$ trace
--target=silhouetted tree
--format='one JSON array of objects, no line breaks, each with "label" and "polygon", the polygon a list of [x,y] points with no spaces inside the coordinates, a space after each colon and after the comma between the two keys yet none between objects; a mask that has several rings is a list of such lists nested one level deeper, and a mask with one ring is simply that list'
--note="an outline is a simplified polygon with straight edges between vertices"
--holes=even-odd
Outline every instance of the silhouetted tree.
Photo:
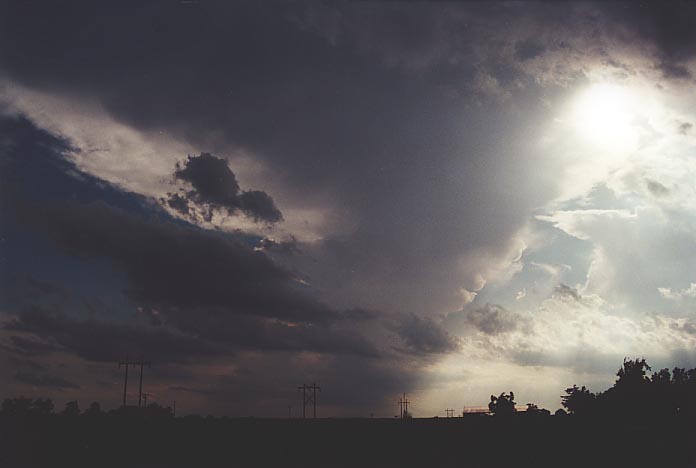
[{"label": "silhouetted tree", "polygon": [[650,380],[651,391],[649,397],[650,401],[650,405],[648,409],[656,415],[664,416],[676,413],[678,406],[676,391],[677,384],[673,380],[668,368],[664,368],[653,374]]},{"label": "silhouetted tree", "polygon": [[90,416],[94,416],[102,414],[100,404],[96,401],[91,403],[89,407],[82,413],[85,415]]},{"label": "silhouetted tree", "polygon": [[672,381],[673,383],[678,385],[685,384],[688,382],[688,375],[686,369],[682,368],[675,367],[672,372]]},{"label": "silhouetted tree", "polygon": [[618,378],[615,384],[615,387],[627,386],[628,387],[635,387],[639,385],[644,385],[650,382],[650,380],[646,375],[646,371],[652,370],[650,366],[649,366],[644,358],[632,360],[625,358],[622,366],[617,373]]},{"label": "silhouetted tree", "polygon": [[70,401],[68,402],[67,402],[64,409],[61,413],[62,415],[71,417],[75,417],[79,415],[80,413],[79,406],[77,401]]},{"label": "silhouetted tree", "polygon": [[516,411],[515,407],[516,403],[514,401],[514,393],[511,391],[507,396],[503,391],[498,397],[491,395],[491,400],[488,405],[489,411],[495,415],[506,415],[514,413]]},{"label": "silhouetted tree", "polygon": [[5,399],[2,404],[2,413],[6,415],[17,416],[40,415],[49,415],[53,412],[54,406],[52,400],[48,399],[37,399],[33,400],[29,398],[21,397],[16,398]]},{"label": "silhouetted tree", "polygon": [[153,418],[168,418],[173,417],[173,412],[172,408],[168,407],[164,407],[156,403],[151,403],[145,408],[145,412],[148,417]]},{"label": "silhouetted tree", "polygon": [[616,374],[618,378],[613,387],[602,393],[598,397],[603,414],[617,417],[634,419],[644,417],[655,411],[654,406],[653,387],[650,379],[646,374],[651,369],[644,358],[638,359],[629,359],[625,358],[622,366]]},{"label": "silhouetted tree", "polygon": [[17,398],[8,398],[3,401],[2,406],[2,414],[10,416],[22,416],[30,414],[32,410],[32,406],[33,402],[31,398],[19,397]]},{"label": "silhouetted tree", "polygon": [[53,413],[54,407],[53,401],[50,399],[35,399],[32,404],[32,413],[39,415],[48,415]]},{"label": "silhouetted tree", "polygon": [[561,396],[562,406],[566,408],[571,414],[586,415],[594,412],[595,408],[596,395],[584,386],[580,388],[575,385],[565,390],[566,395]]},{"label": "silhouetted tree", "polygon": [[525,413],[526,414],[538,416],[547,416],[551,415],[549,410],[543,408],[539,408],[538,405],[531,403],[527,403],[527,407]]},{"label": "silhouetted tree", "polygon": [[651,383],[658,385],[669,385],[672,381],[670,373],[667,368],[664,368],[654,373],[651,378]]},{"label": "silhouetted tree", "polygon": [[685,415],[689,414],[693,415],[696,414],[696,369],[687,370],[683,368],[675,367],[672,372],[672,377],[670,391],[670,396],[673,402],[672,409],[674,412]]}]

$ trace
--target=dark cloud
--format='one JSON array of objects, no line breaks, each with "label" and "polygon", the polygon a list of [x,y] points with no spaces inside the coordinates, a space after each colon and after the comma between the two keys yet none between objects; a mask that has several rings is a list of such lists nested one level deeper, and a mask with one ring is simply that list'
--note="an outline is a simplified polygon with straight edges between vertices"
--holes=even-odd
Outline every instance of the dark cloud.
[{"label": "dark cloud", "polygon": [[224,308],[237,314],[261,315],[269,317],[323,321],[335,314],[331,309],[310,297],[304,292],[291,273],[276,265],[264,253],[255,251],[241,239],[180,224],[164,218],[145,219],[100,202],[85,204],[65,202],[60,204],[25,205],[19,206],[18,217],[22,224],[46,236],[69,254],[84,258],[99,257],[107,259],[127,274],[130,283],[128,294],[138,305],[156,308],[174,308],[194,310],[204,308]]},{"label": "dark cloud", "polygon": [[342,323],[333,324],[297,322],[263,319],[241,316],[229,316],[224,319],[217,321],[212,324],[201,324],[191,323],[190,328],[211,339],[235,348],[272,351],[289,351],[294,352],[307,351],[342,354],[355,354],[370,357],[378,357],[380,353],[377,347],[366,337]]},{"label": "dark cloud", "polygon": [[[128,284],[125,293],[139,311],[140,324],[93,319],[83,320],[65,314],[62,303],[32,304],[7,325],[7,329],[33,334],[40,338],[17,336],[11,338],[13,350],[27,354],[45,354],[59,347],[89,360],[108,361],[121,358],[128,352],[139,352],[161,361],[179,361],[209,359],[242,349],[294,352],[308,351],[378,357],[381,351],[359,330],[377,317],[374,313],[356,308],[339,311],[315,299],[291,272],[277,265],[265,254],[254,247],[265,240],[247,236],[209,231],[176,221],[145,201],[124,203],[139,210],[119,208],[99,198],[95,201],[76,201],[74,195],[62,200],[35,200],[18,186],[3,213],[5,219],[41,235],[68,255],[86,261],[95,258],[105,259],[116,269],[125,273]],[[36,137],[27,147],[14,144],[3,155],[9,165],[36,159],[47,164],[63,162],[64,146],[41,145]],[[67,172],[79,172],[71,164],[62,164],[49,175],[54,184],[61,180],[73,182],[72,194],[82,194],[101,181],[81,176],[76,186]],[[19,133],[33,129],[38,136],[44,135],[25,119],[12,120],[19,128],[6,134],[9,142]],[[41,290],[54,295],[61,288],[50,283],[33,281]],[[90,317],[98,315],[89,301],[77,300],[85,305]],[[291,250],[292,246],[269,243],[265,247]]]},{"label": "dark cloud", "polygon": [[278,241],[267,238],[263,238],[260,243],[260,248],[265,251],[274,254],[288,255],[300,253],[300,248],[296,239],[291,237],[289,240]]},{"label": "dark cloud", "polygon": [[621,362],[625,356],[620,353],[606,352],[599,350],[591,349],[586,346],[571,346],[562,354],[549,352],[542,350],[533,350],[522,348],[509,351],[509,354],[513,362],[525,366],[545,366],[569,369],[585,373],[594,373],[612,375],[616,370],[617,363]]},{"label": "dark cloud", "polygon": [[553,293],[554,296],[559,298],[566,299],[570,299],[576,301],[581,301],[582,297],[576,288],[574,288],[563,283],[560,283],[554,288]]},{"label": "dark cloud", "polygon": [[645,182],[648,190],[653,196],[659,197],[664,196],[669,194],[670,190],[662,184],[654,180],[650,179],[646,179]]},{"label": "dark cloud", "polygon": [[42,356],[60,350],[60,348],[54,344],[39,340],[22,336],[12,335],[9,338],[11,345],[9,349],[16,353],[28,356]]},{"label": "dark cloud", "polygon": [[[328,302],[351,308],[356,305],[407,311],[451,310],[461,287],[474,288],[478,272],[462,271],[460,257],[475,251],[504,252],[529,211],[554,184],[533,168],[519,141],[528,141],[545,117],[526,110],[521,114],[498,102],[470,113],[478,72],[491,73],[501,86],[514,86],[522,94],[519,109],[538,105],[534,82],[507,60],[505,40],[493,42],[488,22],[497,25],[526,12],[531,7],[506,4],[428,5],[374,4],[266,4],[237,2],[229,5],[202,3],[193,9],[170,3],[139,5],[137,16],[117,3],[101,9],[87,3],[70,11],[50,5],[38,11],[14,4],[0,33],[0,43],[22,45],[4,50],[0,59],[9,78],[29,86],[97,100],[119,121],[143,130],[164,130],[193,146],[220,156],[240,147],[264,164],[284,188],[283,199],[293,199],[300,208],[315,207],[338,225],[337,233],[324,233],[293,265],[308,274]],[[173,209],[191,216],[196,200],[208,205],[229,206],[261,221],[280,219],[280,213],[265,192],[240,190],[234,174],[219,157],[198,155],[179,169],[196,192],[190,197],[182,191],[164,201]],[[489,51],[479,51],[476,42],[490,40]],[[564,18],[564,8],[556,7],[553,20]],[[521,54],[535,52],[521,42]],[[545,99],[557,91],[545,89]],[[505,166],[506,174],[493,170]]]},{"label": "dark cloud", "polygon": [[177,165],[175,177],[190,182],[195,191],[192,195],[199,201],[227,207],[233,210],[238,208],[238,196],[240,189],[235,176],[224,159],[218,158],[208,153],[203,153],[198,156],[189,156],[182,166]]},{"label": "dark cloud", "polygon": [[[393,351],[396,338],[410,358],[454,351],[456,341],[439,323],[409,312],[451,310],[461,287],[472,288],[482,276],[462,259],[509,251],[510,241],[531,211],[555,194],[555,168],[538,172],[537,143],[526,145],[550,117],[540,106],[540,84],[522,70],[534,58],[558,48],[577,53],[577,43],[596,46],[605,63],[619,64],[611,58],[611,41],[658,52],[654,66],[673,78],[687,77],[686,62],[694,53],[693,6],[681,2],[664,6],[619,4],[467,4],[323,4],[201,3],[192,7],[174,2],[148,2],[135,9],[116,2],[96,6],[93,2],[58,3],[10,2],[0,18],[0,66],[2,75],[15,83],[69,99],[77,110],[84,99],[96,103],[119,122],[143,131],[163,130],[194,148],[220,155],[239,147],[266,166],[287,199],[332,216],[340,226],[317,241],[300,245],[287,268],[274,261],[274,254],[296,252],[295,246],[246,235],[207,231],[169,217],[144,198],[122,192],[77,170],[59,155],[77,149],[19,119],[2,121],[0,184],[3,226],[19,221],[18,231],[3,250],[2,269],[20,269],[25,259],[40,258],[51,269],[66,274],[89,265],[121,275],[97,285],[102,275],[86,288],[125,297],[128,303],[108,309],[109,321],[51,312],[19,314],[12,326],[90,360],[112,359],[134,344],[165,360],[232,358],[240,350],[263,350],[267,359],[306,350],[331,356],[334,371],[320,375],[328,386],[352,388],[343,375],[365,384],[363,407],[414,383],[393,353],[387,357],[375,342]],[[262,223],[283,219],[271,196],[261,190],[242,190],[226,161],[207,152],[185,160],[174,179],[191,186],[161,201],[193,222],[211,209],[240,212]],[[521,317],[500,306],[487,304],[449,314],[445,326],[494,334],[517,330]],[[514,89],[514,101],[479,104],[478,76],[490,77],[503,91]],[[297,381],[298,365],[287,357],[267,364],[268,375]],[[258,402],[237,376],[220,387],[236,391],[241,405]],[[403,312],[403,318],[383,322],[379,314],[356,307]],[[550,86],[542,89],[545,103],[568,91]],[[137,306],[147,323],[134,324],[124,319]],[[79,338],[91,334],[115,347],[114,355],[99,349],[99,340]],[[254,381],[259,388],[276,389],[270,377]],[[91,270],[80,278],[65,278],[66,283],[81,284]],[[555,292],[577,300],[577,290]],[[24,260],[13,254],[24,244]]]},{"label": "dark cloud", "polygon": [[240,209],[257,221],[261,220],[271,222],[276,222],[282,220],[282,214],[276,207],[272,198],[266,193],[262,191],[253,190],[242,192],[239,196]]},{"label": "dark cloud", "polygon": [[[185,197],[200,205],[208,205],[209,209],[205,216],[209,221],[212,216],[212,209],[225,209],[231,214],[241,211],[255,220],[273,223],[282,220],[282,214],[277,208],[272,198],[265,192],[256,190],[246,191],[241,191],[235,176],[224,159],[216,157],[208,153],[202,153],[198,156],[189,156],[183,165],[178,165],[174,174],[176,178],[189,182],[192,186],[193,190],[185,192]],[[182,213],[188,213],[189,207],[186,198],[181,194],[170,194],[168,201],[169,206]]]},{"label": "dark cloud", "polygon": [[445,323],[448,328],[453,328],[464,332],[472,327],[477,330],[489,335],[496,335],[517,330],[521,326],[522,319],[518,314],[507,309],[500,305],[492,304],[488,303],[482,306],[474,306],[466,307],[459,311],[448,314]]},{"label": "dark cloud", "polygon": [[[142,354],[153,360],[164,362],[181,362],[194,361],[224,355],[225,350],[206,341],[172,330],[166,330],[162,328],[135,326],[128,324],[112,323],[94,320],[78,320],[54,313],[49,313],[36,307],[22,313],[5,324],[4,329],[11,331],[20,331],[54,341],[59,347],[41,347],[33,346],[34,355],[42,355],[58,350],[70,352],[84,359],[92,361],[113,362],[123,358],[129,354]],[[28,343],[37,343],[34,339],[22,338],[20,345],[26,347]]]},{"label": "dark cloud", "polygon": [[341,322],[339,326],[316,325],[229,315],[211,324],[210,318],[202,318],[198,324],[196,315],[190,320],[170,320],[175,326],[151,326],[134,323],[120,323],[89,319],[85,320],[73,319],[59,313],[52,313],[35,308],[23,312],[4,325],[5,330],[25,332],[52,343],[45,343],[37,338],[11,337],[13,346],[9,350],[25,355],[40,356],[59,351],[73,353],[86,360],[107,362],[117,360],[128,354],[142,354],[161,363],[172,362],[193,362],[215,360],[241,350],[296,352],[308,351],[335,354],[353,354],[377,359],[382,354],[370,340]]},{"label": "dark cloud", "polygon": [[189,201],[183,196],[177,193],[168,193],[168,198],[161,200],[167,204],[171,208],[183,215],[188,215],[190,211],[189,205]]},{"label": "dark cloud", "polygon": [[411,315],[402,319],[400,324],[397,327],[398,334],[403,340],[406,346],[409,351],[418,354],[438,354],[456,351],[460,347],[457,339],[453,337],[439,324],[432,319],[415,315]]},{"label": "dark cloud", "polygon": [[380,361],[353,356],[335,356],[314,365],[289,359],[282,355],[272,355],[260,361],[249,359],[244,365],[253,366],[250,370],[219,375],[205,383],[176,384],[171,386],[170,390],[184,394],[198,395],[206,399],[208,407],[219,413],[242,416],[257,415],[284,417],[288,416],[288,404],[292,404],[292,414],[296,417],[302,414],[297,386],[303,383],[317,383],[322,389],[318,396],[318,416],[337,415],[365,417],[372,413],[381,417],[391,417],[396,410],[394,403],[403,392],[416,387],[419,377],[419,370],[417,366],[391,361]]},{"label": "dark cloud", "polygon": [[539,42],[529,39],[528,40],[520,41],[516,42],[515,47],[515,57],[519,60],[529,60],[537,57],[541,55],[545,50],[545,46]]},{"label": "dark cloud", "polygon": [[8,361],[11,366],[16,369],[22,370],[39,371],[46,371],[46,366],[34,360],[30,359],[18,358],[11,356],[9,356]]},{"label": "dark cloud", "polygon": [[80,389],[79,385],[60,377],[47,374],[41,374],[21,372],[17,372],[13,378],[18,381],[32,386],[50,388],[58,390],[65,389]]},{"label": "dark cloud", "polygon": [[[89,45],[76,40],[60,47],[81,50],[49,68],[55,43],[35,40],[36,35],[69,39],[26,24],[32,35],[10,25],[6,35],[27,34],[24,55],[8,49],[5,64],[17,78],[41,85],[43,73],[51,73],[50,85],[72,87],[79,82],[79,93],[97,93],[112,112],[139,128],[170,127],[184,129],[185,137],[201,145],[212,131],[225,136],[223,140],[251,148],[309,197],[328,188],[349,207],[373,204],[370,216],[390,225],[406,222],[381,192],[386,188],[421,212],[432,199],[424,182],[448,173],[452,162],[447,155],[468,153],[459,147],[463,132],[475,134],[488,123],[475,123],[461,114],[463,103],[442,92],[440,82],[468,84],[475,70],[462,59],[450,71],[451,77],[430,76],[426,79],[380,64],[381,58],[364,57],[361,48],[348,41],[334,47],[320,33],[298,26],[297,21],[311,7],[287,4],[272,10],[262,5],[238,4],[227,7],[204,4],[192,11],[171,5],[140,9],[137,20],[119,8],[104,11],[88,7],[76,9],[79,20],[60,9],[44,13],[51,19],[45,27],[52,28],[55,20],[78,36],[86,23],[105,32]],[[356,36],[369,26],[392,35],[387,42],[402,49],[404,43],[430,50],[433,40],[447,44],[448,34],[462,29],[460,24],[447,24],[447,35],[441,38],[437,29],[448,10],[435,7],[412,10],[397,8],[356,9],[345,14],[348,23],[357,22]],[[147,80],[114,78],[133,65],[146,70]],[[130,35],[122,41],[107,39],[122,36],[121,22],[129,23]],[[465,198],[455,182],[442,190],[454,190],[453,196]],[[384,29],[368,20],[373,15],[390,26]],[[182,32],[190,28],[198,30],[195,41]],[[90,66],[98,77],[74,71]],[[31,51],[37,59],[29,63],[21,59]],[[485,161],[486,155],[471,154],[466,157]],[[163,25],[159,33],[153,34],[152,23]],[[386,219],[379,210],[392,210]],[[506,10],[496,6],[491,14]],[[220,44],[226,44],[224,55],[220,52]],[[24,17],[18,5],[15,14]],[[456,44],[466,40],[455,36]],[[114,94],[101,93],[103,87]]]},{"label": "dark cloud", "polygon": [[637,4],[630,2],[609,2],[601,6],[599,11],[605,13],[617,23],[622,25],[639,39],[657,48],[660,62],[658,66],[667,78],[690,78],[691,74],[685,66],[686,62],[696,56],[693,45],[696,40],[696,4],[689,1],[675,1],[671,2],[644,2]]},{"label": "dark cloud", "polygon": [[66,289],[57,284],[44,281],[29,276],[25,278],[25,280],[28,287],[33,290],[33,292],[41,295],[50,296],[56,296],[62,299],[67,299],[70,294]]},{"label": "dark cloud", "polygon": [[692,320],[689,320],[682,324],[675,323],[671,325],[672,328],[676,330],[685,332],[692,335],[696,335],[696,322]]},{"label": "dark cloud", "polygon": [[675,79],[689,79],[692,77],[691,73],[686,66],[679,63],[670,62],[662,61],[657,67],[662,73],[666,78]]},{"label": "dark cloud", "polygon": [[687,135],[691,131],[693,127],[693,123],[689,122],[679,122],[678,128],[678,132],[683,135]]}]

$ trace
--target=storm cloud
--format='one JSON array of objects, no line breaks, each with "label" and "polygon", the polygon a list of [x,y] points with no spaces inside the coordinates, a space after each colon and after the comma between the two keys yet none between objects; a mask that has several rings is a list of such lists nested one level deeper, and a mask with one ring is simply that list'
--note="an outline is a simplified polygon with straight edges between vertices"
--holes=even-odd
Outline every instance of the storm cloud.
[{"label": "storm cloud", "polygon": [[[49,380],[57,354],[100,366],[137,349],[180,371],[176,378],[157,380],[163,392],[175,389],[204,411],[271,413],[267,405],[283,408],[296,394],[297,379],[321,379],[334,414],[394,403],[392,393],[422,390],[424,406],[443,407],[428,376],[516,365],[545,367],[552,382],[571,378],[569,372],[604,372],[621,347],[664,357],[691,346],[688,286],[693,282],[692,124],[696,29],[694,6],[688,3],[569,2],[359,3],[153,2],[136,6],[77,1],[68,3],[7,2],[0,20],[0,297],[3,349],[18,359],[35,358],[46,369],[21,369],[8,360],[16,386]],[[502,371],[474,380],[496,387]],[[358,396],[347,390],[354,382],[372,383]],[[497,388],[475,390],[485,401]]]},{"label": "storm cloud", "polygon": [[473,329],[484,333],[488,335],[496,335],[517,330],[520,326],[524,319],[516,313],[511,311],[500,305],[487,303],[482,306],[477,306],[467,307],[459,311],[448,314],[445,323],[449,326],[453,327],[461,332],[469,329]]},{"label": "storm cloud", "polygon": [[79,385],[60,377],[47,374],[32,374],[23,372],[19,372],[15,374],[14,378],[18,381],[32,386],[56,389],[80,389]]},{"label": "storm cloud", "polygon": [[[234,174],[224,160],[207,153],[202,153],[198,156],[189,156],[182,166],[178,165],[174,174],[176,178],[189,182],[194,190],[184,192],[187,198],[201,204],[209,204],[209,209],[205,216],[208,221],[212,218],[212,210],[216,208],[222,208],[233,214],[240,210],[257,221],[276,222],[282,220],[282,214],[276,207],[271,197],[263,191],[254,190],[248,191],[241,191]],[[169,206],[184,214],[189,213],[189,205],[181,194],[170,194],[168,201]]]}]

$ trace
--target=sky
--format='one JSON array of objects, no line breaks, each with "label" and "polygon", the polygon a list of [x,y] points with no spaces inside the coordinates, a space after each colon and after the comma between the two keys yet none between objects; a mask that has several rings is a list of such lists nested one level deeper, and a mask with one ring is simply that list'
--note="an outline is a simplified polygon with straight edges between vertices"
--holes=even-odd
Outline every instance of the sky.
[{"label": "sky", "polygon": [[[122,403],[123,359],[148,359],[143,388],[161,405],[176,401],[180,414],[280,417],[301,414],[300,384],[318,383],[319,416],[398,415],[398,397],[406,391],[414,416],[444,416],[446,408],[485,407],[491,395],[514,390],[518,405],[532,402],[555,411],[564,389],[578,383],[598,392],[610,387],[624,358],[645,357],[654,368],[696,367],[696,4],[688,2],[220,2],[197,0],[140,2],[0,2],[0,369],[0,396],[52,397],[59,405],[76,398],[85,408],[93,399],[110,409]],[[137,403],[137,386],[130,384],[127,402]]]}]

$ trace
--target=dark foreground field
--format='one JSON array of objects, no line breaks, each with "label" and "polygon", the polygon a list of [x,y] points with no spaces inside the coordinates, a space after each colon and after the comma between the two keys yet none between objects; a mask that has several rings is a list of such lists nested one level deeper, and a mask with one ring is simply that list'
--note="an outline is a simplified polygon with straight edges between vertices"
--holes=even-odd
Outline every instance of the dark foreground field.
[{"label": "dark foreground field", "polygon": [[3,418],[0,422],[0,466],[8,468],[21,467],[213,467],[511,467],[519,466],[581,467],[696,467],[696,425],[689,421],[661,421],[628,423],[616,421],[584,421],[571,417],[526,418],[521,416],[504,419],[481,416],[445,419],[382,420],[378,419],[336,419],[302,420],[184,418],[155,420],[129,416],[117,417],[73,418],[51,416],[30,418]]}]

